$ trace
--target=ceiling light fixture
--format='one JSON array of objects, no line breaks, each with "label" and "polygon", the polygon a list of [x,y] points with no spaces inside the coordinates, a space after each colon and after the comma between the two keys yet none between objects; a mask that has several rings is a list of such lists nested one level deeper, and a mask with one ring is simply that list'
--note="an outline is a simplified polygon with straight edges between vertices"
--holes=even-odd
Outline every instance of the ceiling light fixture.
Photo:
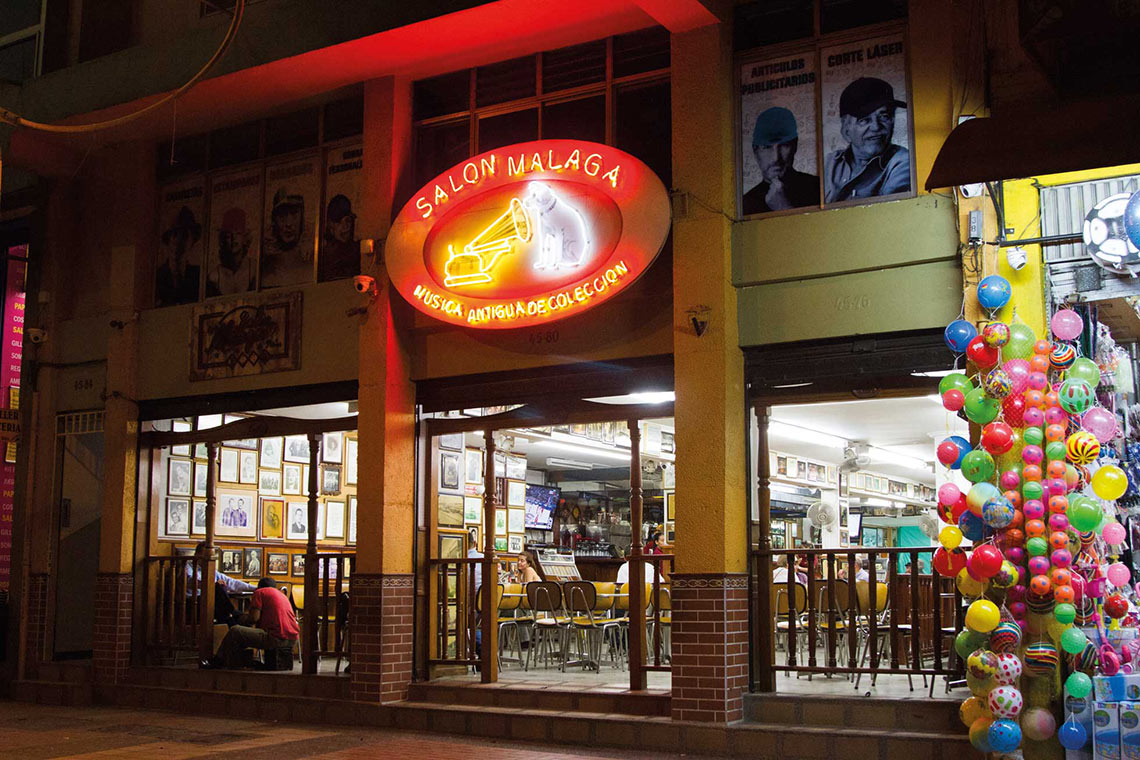
[{"label": "ceiling light fixture", "polygon": [[769,435],[826,447],[842,449],[846,447],[848,443],[846,439],[833,435],[793,425],[779,421],[771,421],[768,426]]}]

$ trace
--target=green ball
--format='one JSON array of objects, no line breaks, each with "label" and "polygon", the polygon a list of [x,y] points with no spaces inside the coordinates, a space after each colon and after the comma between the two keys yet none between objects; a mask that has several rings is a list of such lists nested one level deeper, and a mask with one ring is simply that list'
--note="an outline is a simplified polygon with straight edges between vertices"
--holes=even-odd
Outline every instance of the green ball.
[{"label": "green ball", "polygon": [[1088,641],[1087,637],[1083,630],[1073,627],[1065,630],[1061,637],[1061,645],[1063,650],[1070,654],[1080,654],[1084,649]]},{"label": "green ball", "polygon": [[1080,699],[1084,698],[1091,692],[1092,686],[1092,681],[1088,675],[1079,671],[1075,671],[1069,675],[1065,683],[1065,689],[1068,695]]},{"label": "green ball", "polygon": [[1048,460],[1064,460],[1066,456],[1066,446],[1064,442],[1058,441],[1051,441],[1045,447],[1044,452]]},{"label": "green ball", "polygon": [[1086,532],[1094,530],[1100,525],[1102,518],[1102,510],[1099,504],[1087,497],[1076,495],[1069,497],[1069,503],[1065,513],[1070,523],[1077,531]]},{"label": "green ball", "polygon": [[1058,622],[1067,625],[1072,623],[1075,619],[1076,614],[1075,607],[1071,604],[1063,603],[1055,606],[1054,611],[1054,615]]},{"label": "green ball", "polygon": [[1022,483],[1022,495],[1025,501],[1032,500],[1040,500],[1044,493],[1044,489],[1040,481],[1026,481]]},{"label": "green ball", "polygon": [[1026,551],[1032,556],[1044,556],[1049,550],[1048,542],[1043,537],[1034,537],[1026,540]]},{"label": "green ball", "polygon": [[939,384],[939,395],[944,395],[947,391],[955,389],[960,391],[965,395],[975,386],[964,373],[952,373],[942,378]]},{"label": "green ball", "polygon": [[987,452],[980,450],[973,450],[964,457],[961,464],[961,472],[966,479],[973,483],[977,483],[990,480],[994,474],[995,464],[991,455]]},{"label": "green ball", "polygon": [[995,420],[1002,408],[999,400],[988,397],[982,388],[975,388],[966,393],[964,411],[967,419],[976,424],[983,425]]},{"label": "green ball", "polygon": [[1033,354],[1033,350],[1036,337],[1031,328],[1022,323],[1012,323],[1010,327],[1010,337],[1008,342],[1002,349],[1002,356],[1003,360],[1014,359],[1030,359]]},{"label": "green ball", "polygon": [[1044,439],[1044,434],[1042,428],[1038,426],[1036,427],[1026,427],[1023,431],[1022,435],[1024,443],[1028,445],[1035,445],[1040,446]]},{"label": "green ball", "polygon": [[1094,362],[1086,358],[1082,357],[1076,359],[1072,365],[1065,371],[1065,380],[1081,380],[1087,383],[1094,389],[1099,385],[1101,373],[1099,368]]},{"label": "green ball", "polygon": [[963,629],[957,635],[955,639],[955,651],[964,659],[981,647],[988,641],[988,635],[984,634],[976,633],[967,629]]},{"label": "green ball", "polygon": [[1095,386],[1080,379],[1070,379],[1063,382],[1058,392],[1061,407],[1067,412],[1074,415],[1084,414],[1095,402]]}]

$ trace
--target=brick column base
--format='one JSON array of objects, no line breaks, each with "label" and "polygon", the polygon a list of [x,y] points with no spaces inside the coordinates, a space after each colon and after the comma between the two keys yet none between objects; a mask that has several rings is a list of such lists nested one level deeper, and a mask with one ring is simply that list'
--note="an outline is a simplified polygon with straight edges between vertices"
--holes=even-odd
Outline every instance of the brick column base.
[{"label": "brick column base", "polygon": [[748,661],[747,600],[747,576],[743,574],[673,574],[672,580],[673,629],[672,634],[672,692],[671,705],[673,719],[725,723],[741,719],[743,715],[743,693],[747,686]]},{"label": "brick column base", "polygon": [[352,578],[351,637],[351,699],[364,702],[388,702],[406,699],[412,675],[413,641],[414,580],[413,574],[380,574],[372,575],[354,574]]},{"label": "brick column base", "polygon": [[25,603],[27,612],[27,628],[25,641],[27,670],[29,675],[34,677],[38,669],[38,664],[48,658],[46,637],[47,633],[47,621],[49,578],[48,573],[30,573],[28,580],[28,596]]},{"label": "brick column base", "polygon": [[94,596],[95,617],[94,628],[93,676],[96,683],[107,684],[119,683],[123,679],[130,663],[132,628],[133,578],[130,574],[100,573],[96,577]]}]

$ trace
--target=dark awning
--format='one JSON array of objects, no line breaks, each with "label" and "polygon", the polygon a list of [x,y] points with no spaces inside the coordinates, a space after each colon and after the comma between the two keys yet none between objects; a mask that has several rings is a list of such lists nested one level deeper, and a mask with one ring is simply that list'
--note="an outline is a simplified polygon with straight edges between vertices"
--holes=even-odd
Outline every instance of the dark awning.
[{"label": "dark awning", "polygon": [[943,144],[925,184],[927,190],[971,183],[1030,177],[1061,172],[1083,170],[1140,162],[1140,98],[1129,97],[1110,100],[1062,105],[1043,111],[1012,113],[966,121],[954,129]]}]

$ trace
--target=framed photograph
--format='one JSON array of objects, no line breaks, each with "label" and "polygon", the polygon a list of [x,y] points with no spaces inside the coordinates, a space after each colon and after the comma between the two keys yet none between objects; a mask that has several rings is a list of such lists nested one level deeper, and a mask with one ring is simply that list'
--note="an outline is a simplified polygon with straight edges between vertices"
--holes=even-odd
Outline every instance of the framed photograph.
[{"label": "framed photograph", "polygon": [[663,453],[675,454],[675,433],[663,430],[661,436],[661,449]]},{"label": "framed photograph", "polygon": [[167,494],[174,496],[191,496],[192,490],[191,461],[187,459],[172,459],[168,460],[168,471]]},{"label": "framed photograph", "polygon": [[329,500],[325,504],[325,537],[330,538],[343,539],[345,535],[345,502]]},{"label": "framed photograph", "polygon": [[287,436],[284,440],[284,448],[283,457],[284,461],[302,463],[308,463],[310,459],[309,442],[307,436]]},{"label": "framed photograph", "polygon": [[263,552],[262,548],[250,547],[244,548],[244,573],[246,577],[253,578],[258,578],[262,577],[264,571],[262,562]]},{"label": "framed photograph", "polygon": [[258,484],[257,473],[257,464],[258,456],[256,451],[241,451],[239,454],[239,483],[253,485]]},{"label": "framed photograph", "polygon": [[189,535],[190,504],[189,500],[168,498],[166,502],[166,536],[185,536]]},{"label": "framed photograph", "polygon": [[243,573],[243,551],[240,549],[222,549],[220,553],[219,570],[224,574],[234,577],[241,577]]},{"label": "framed photograph", "polygon": [[193,467],[194,473],[194,491],[193,495],[196,497],[204,497],[207,495],[208,475],[208,468],[210,464],[206,462],[195,462]]},{"label": "framed photograph", "polygon": [[775,471],[777,475],[783,476],[787,476],[788,472],[788,458],[785,456],[777,456],[776,461],[776,466]]},{"label": "framed photograph", "polygon": [[267,573],[270,575],[288,575],[290,570],[290,556],[288,553],[268,552],[266,556]]},{"label": "framed photograph", "polygon": [[494,528],[496,537],[501,536],[505,537],[508,532],[507,530],[508,520],[508,510],[504,509],[497,509],[495,513],[495,523]]},{"label": "framed photograph", "polygon": [[464,446],[464,433],[455,433],[453,434],[447,434],[438,436],[438,448],[457,451],[462,450]]},{"label": "framed photograph", "polygon": [[207,415],[200,415],[197,419],[197,430],[205,430],[215,428],[221,426],[223,423],[221,414],[209,414]]},{"label": "framed photograph", "polygon": [[[171,446],[171,455],[176,456],[191,457],[191,444]],[[182,420],[174,420],[172,423],[172,432],[188,432],[192,430],[192,423]]]},{"label": "framed photograph", "polygon": [[191,528],[193,535],[205,535],[206,531],[206,503],[203,501],[193,501],[193,520]]},{"label": "framed photograph", "polygon": [[248,439],[238,439],[222,442],[227,446],[245,450],[251,450],[256,451],[258,448],[258,439],[250,438]]},{"label": "framed photograph", "polygon": [[269,540],[280,540],[284,538],[284,514],[285,502],[280,499],[261,499],[261,538]]},{"label": "framed photograph", "polygon": [[823,480],[823,467],[816,463],[808,463],[808,480],[815,482],[819,482]]},{"label": "framed photograph", "polygon": [[798,458],[789,456],[787,459],[787,469],[786,476],[790,478],[796,478],[798,471]]},{"label": "framed photograph", "polygon": [[325,502],[319,502],[317,508],[316,538],[319,541],[326,539],[325,530]]},{"label": "framed photograph", "polygon": [[508,509],[508,525],[507,527],[508,533],[517,533],[521,534],[525,532],[525,509]]},{"label": "framed photograph", "polygon": [[292,562],[291,567],[293,576],[298,577],[303,577],[305,573],[305,562],[306,556],[302,553],[294,553],[292,556]]},{"label": "framed photograph", "polygon": [[665,520],[670,522],[675,521],[676,517],[675,512],[675,492],[670,492],[665,493]]},{"label": "framed photograph", "polygon": [[308,540],[308,506],[306,502],[300,501],[291,501],[287,503],[285,512],[286,518],[286,538],[290,540]]},{"label": "framed photograph", "polygon": [[496,552],[507,552],[509,547],[508,536],[495,536],[493,545]]},{"label": "framed photograph", "polygon": [[494,454],[494,473],[496,478],[506,478],[506,453],[497,450]]},{"label": "framed photograph", "polygon": [[347,438],[345,441],[345,476],[344,480],[345,484],[355,486],[357,482],[358,450],[358,439],[354,438]]},{"label": "framed photograph", "polygon": [[[310,466],[307,464],[302,465],[301,490],[302,495],[307,495],[308,491],[310,471]],[[318,481],[317,486],[319,491],[320,484]]]},{"label": "framed photograph", "polygon": [[437,523],[441,526],[460,527],[464,526],[464,497],[456,494],[439,494],[437,498],[438,514]]},{"label": "framed photograph", "polygon": [[518,480],[507,480],[507,506],[516,507],[525,507],[525,502],[526,486],[525,482]]},{"label": "framed photograph", "polygon": [[336,432],[327,432],[323,434],[322,439],[321,458],[322,462],[330,463],[341,464],[343,459],[343,446],[344,434],[341,430]]},{"label": "framed photograph", "polygon": [[355,544],[357,535],[356,531],[356,527],[358,500],[356,495],[350,495],[348,498],[347,510],[348,508],[348,518],[347,541],[350,544]]},{"label": "framed photograph", "polygon": [[483,499],[478,496],[466,496],[463,498],[464,506],[464,524],[480,524],[482,520]]},{"label": "framed photograph", "polygon": [[233,449],[223,448],[220,451],[220,462],[218,478],[219,482],[232,483],[239,483],[239,452]]},{"label": "framed photograph", "polygon": [[505,476],[509,479],[518,480],[525,480],[527,467],[527,462],[526,457],[522,456],[511,455],[506,458],[506,472]]},{"label": "framed photograph", "polygon": [[321,478],[320,483],[321,490],[320,491],[322,495],[338,495],[341,490],[340,482],[341,474],[341,467],[337,464],[320,465],[320,474]]},{"label": "framed photograph", "polygon": [[800,459],[802,460],[797,460],[797,468],[796,477],[802,480],[807,480],[807,461]]},{"label": "framed photograph", "polygon": [[281,495],[281,472],[276,470],[259,470],[258,488],[261,493],[267,495]]},{"label": "framed photograph", "polygon": [[256,538],[258,525],[256,511],[258,494],[253,491],[217,491],[216,498],[215,534],[221,536],[248,538]]},{"label": "framed photograph", "polygon": [[464,537],[463,533],[442,533],[438,536],[439,550],[439,558],[444,559],[458,559],[465,557],[464,546]]},{"label": "framed photograph", "polygon": [[439,488],[440,492],[461,493],[460,475],[462,463],[461,454],[456,451],[440,451]]},{"label": "framed photograph", "polygon": [[512,554],[519,554],[523,551],[524,545],[524,535],[510,535],[508,538],[508,551]]},{"label": "framed photograph", "polygon": [[260,443],[260,452],[259,467],[269,469],[280,469],[282,465],[283,438],[279,437],[263,438]]},{"label": "framed photograph", "polygon": [[481,449],[467,448],[465,451],[465,482],[469,484],[483,484],[483,453]]},{"label": "framed photograph", "polygon": [[301,495],[303,487],[302,480],[302,465],[285,463],[282,467],[282,493],[286,495]]}]

